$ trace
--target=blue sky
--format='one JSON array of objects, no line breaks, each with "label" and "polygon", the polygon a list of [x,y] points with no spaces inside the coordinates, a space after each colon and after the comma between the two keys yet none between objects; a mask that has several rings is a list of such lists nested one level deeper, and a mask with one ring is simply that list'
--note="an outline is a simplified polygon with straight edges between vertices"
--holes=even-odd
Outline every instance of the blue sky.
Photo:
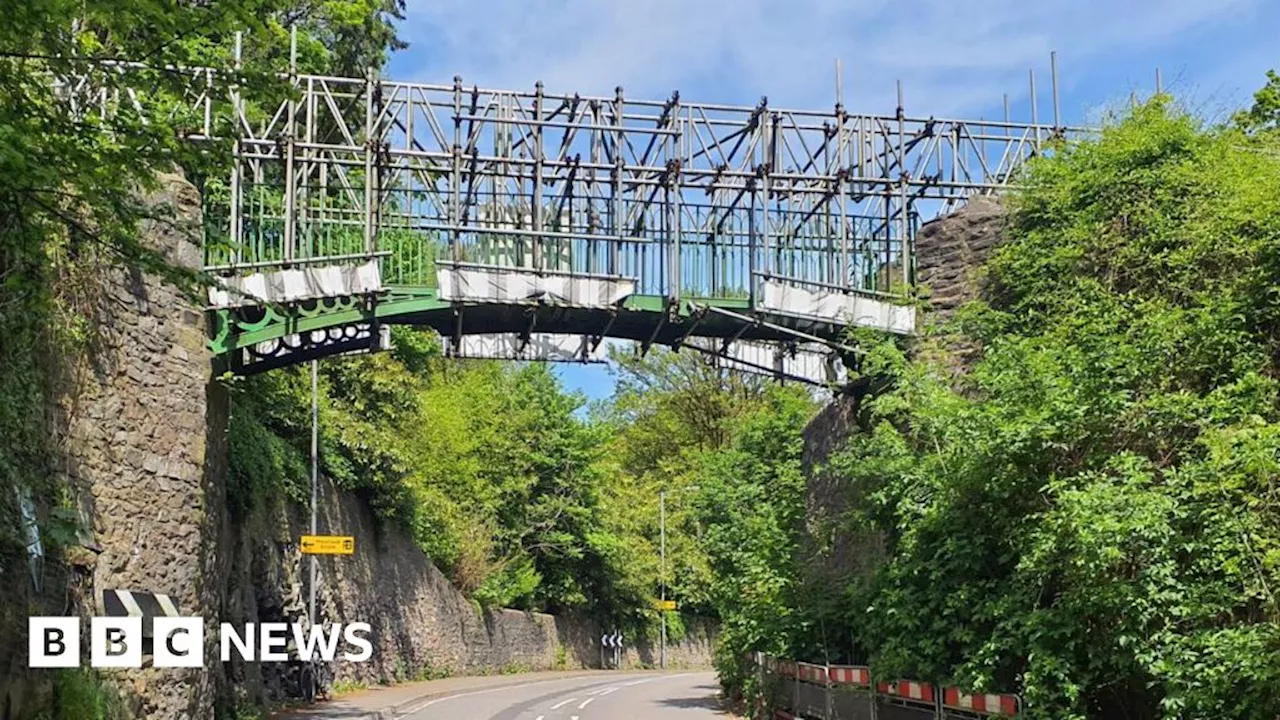
[{"label": "blue sky", "polygon": [[[548,91],[608,95],[620,84],[630,97],[666,98],[676,88],[689,100],[750,105],[766,94],[773,105],[828,109],[834,102],[835,58],[843,61],[845,105],[851,112],[892,113],[897,79],[903,80],[908,114],[998,118],[1004,92],[1009,94],[1015,117],[1027,118],[1029,68],[1036,69],[1041,119],[1049,119],[1049,52],[1058,51],[1064,123],[1086,123],[1133,92],[1150,93],[1159,66],[1166,86],[1200,114],[1219,119],[1247,102],[1269,68],[1280,67],[1280,3],[1275,0],[896,0],[410,0],[400,35],[412,45],[392,59],[391,75],[398,79],[445,83],[460,74],[467,85],[531,88],[541,79]],[[607,395],[613,382],[601,366],[560,366],[565,383],[593,398]]]}]

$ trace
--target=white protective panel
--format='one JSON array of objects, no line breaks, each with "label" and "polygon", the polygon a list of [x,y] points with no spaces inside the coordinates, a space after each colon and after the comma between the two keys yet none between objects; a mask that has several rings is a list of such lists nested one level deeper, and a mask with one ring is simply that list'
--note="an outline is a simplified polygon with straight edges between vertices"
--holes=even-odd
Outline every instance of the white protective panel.
[{"label": "white protective panel", "polygon": [[440,299],[450,301],[497,303],[513,303],[542,301],[557,305],[594,308],[606,308],[615,306],[624,299],[635,292],[635,280],[627,278],[563,274],[547,272],[538,273],[530,270],[508,267],[467,265],[458,265],[450,267],[442,267],[438,272]]},{"label": "white protective panel", "polygon": [[212,307],[219,308],[280,302],[291,302],[319,298],[348,296],[380,292],[383,288],[381,283],[379,263],[375,260],[363,264],[318,266],[286,270],[278,270],[222,279],[226,288],[209,288],[209,299]]},{"label": "white protective panel", "polygon": [[812,318],[843,324],[876,328],[898,334],[912,334],[915,329],[915,308],[891,303],[862,295],[830,292],[817,292],[771,280],[764,280],[760,309],[782,314]]},{"label": "white protective panel", "polygon": [[606,349],[603,343],[591,348],[590,338],[579,335],[544,333],[531,333],[528,343],[523,343],[517,333],[487,334],[463,335],[458,344],[451,338],[447,340],[447,353],[455,357],[483,359],[527,360],[574,362],[606,362]]},{"label": "white protective panel", "polygon": [[801,345],[793,352],[783,345],[749,341],[732,342],[725,351],[721,352],[722,341],[712,338],[690,338],[685,342],[716,354],[723,367],[756,374],[775,376],[779,374],[803,379],[815,384],[844,383],[847,379],[847,370],[836,354],[822,345],[814,343]]}]

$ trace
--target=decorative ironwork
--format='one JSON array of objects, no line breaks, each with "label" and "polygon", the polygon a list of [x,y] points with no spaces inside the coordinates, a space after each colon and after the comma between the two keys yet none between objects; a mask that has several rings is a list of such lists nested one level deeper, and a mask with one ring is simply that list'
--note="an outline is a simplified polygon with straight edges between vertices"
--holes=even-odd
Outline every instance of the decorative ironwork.
[{"label": "decorative ironwork", "polygon": [[[193,139],[229,138],[233,157],[224,188],[206,199],[205,270],[226,277],[320,265],[353,265],[377,259],[388,292],[299,304],[215,309],[211,345],[222,356],[332,325],[415,322],[458,336],[509,331],[461,321],[467,302],[442,303],[436,295],[440,268],[473,265],[579,277],[622,277],[634,282],[634,303],[653,311],[645,346],[672,331],[666,315],[690,299],[702,307],[784,325],[778,338],[835,345],[844,327],[861,321],[842,317],[818,318],[762,305],[764,291],[816,300],[833,294],[866,297],[868,302],[826,303],[832,307],[867,307],[887,318],[894,314],[880,303],[908,304],[914,282],[913,239],[920,221],[948,211],[971,195],[998,191],[1051,139],[1079,131],[1058,122],[1055,61],[1053,124],[1040,124],[1033,108],[1031,121],[959,119],[908,115],[899,89],[897,109],[888,115],[850,113],[839,99],[827,110],[782,108],[764,98],[749,107],[691,102],[676,93],[663,100],[632,99],[620,88],[604,97],[549,92],[539,83],[531,91],[479,88],[456,77],[447,85],[382,79],[372,70],[360,78],[299,73],[293,60],[274,100],[257,97],[252,109],[236,85],[236,73],[206,68],[167,70],[192,77],[187,94],[168,100]],[[59,79],[64,96],[77,113],[142,110],[148,99],[126,79],[151,70],[132,63],[98,63],[80,76]],[[679,337],[722,337],[725,323],[681,324]],[[266,366],[303,349],[285,343],[266,355],[249,351],[248,364]],[[599,334],[598,316],[585,310],[569,334]],[[911,333],[910,320],[895,314],[889,330]]]}]

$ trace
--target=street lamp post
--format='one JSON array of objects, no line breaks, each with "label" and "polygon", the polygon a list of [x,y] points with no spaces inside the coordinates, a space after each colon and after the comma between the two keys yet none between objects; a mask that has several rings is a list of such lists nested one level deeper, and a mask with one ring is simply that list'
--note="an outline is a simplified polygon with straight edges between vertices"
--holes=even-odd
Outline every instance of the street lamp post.
[{"label": "street lamp post", "polygon": [[660,490],[660,616],[660,668],[665,670],[666,650],[666,607],[665,603],[666,597],[665,592],[666,588],[665,565],[665,490]]},{"label": "street lamp post", "polygon": [[[665,490],[660,490],[659,494],[660,504],[660,668],[665,670],[666,652],[666,618],[667,614],[666,601],[666,574],[665,551]],[[701,488],[697,484],[682,488],[687,491],[695,491]]]}]

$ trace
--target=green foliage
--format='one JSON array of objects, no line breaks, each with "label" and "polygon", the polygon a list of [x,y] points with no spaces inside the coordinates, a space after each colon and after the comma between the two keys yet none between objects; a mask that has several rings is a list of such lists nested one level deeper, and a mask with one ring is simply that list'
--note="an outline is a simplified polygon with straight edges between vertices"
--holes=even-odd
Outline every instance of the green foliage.
[{"label": "green foliage", "polygon": [[864,371],[893,380],[893,389],[867,402],[859,433],[831,469],[871,500],[851,507],[843,530],[882,540],[886,556],[873,574],[850,579],[843,591],[844,622],[880,672],[954,683],[977,690],[1021,692],[1032,718],[1273,718],[1280,710],[1280,613],[1272,590],[1280,583],[1280,501],[1275,482],[1280,454],[1280,354],[1280,159],[1246,143],[1237,129],[1209,128],[1155,100],[1094,140],[1059,148],[1053,157],[1037,160],[1016,198],[1009,239],[989,265],[990,294],[961,311],[957,325],[984,350],[963,380],[884,343],[871,351]]},{"label": "green foliage", "polygon": [[36,717],[40,720],[123,720],[131,716],[124,707],[116,690],[102,680],[94,670],[86,668],[52,670],[52,686],[51,705],[38,711]]},{"label": "green foliage", "polygon": [[1280,74],[1273,70],[1267,73],[1267,84],[1255,93],[1253,103],[1249,110],[1237,113],[1234,119],[1237,126],[1246,132],[1271,131],[1280,130]]},{"label": "green foliage", "polygon": [[[784,387],[710,367],[698,356],[657,351],[642,359],[615,352],[619,375],[615,396],[596,410],[601,421],[615,426],[612,456],[617,460],[617,538],[631,547],[630,586],[641,592],[661,580],[656,563],[659,548],[657,495],[666,490],[668,597],[678,601],[683,611],[721,618],[716,661],[724,683],[739,689],[749,677],[741,657],[750,650],[778,651],[788,646],[794,634],[800,597],[796,595],[798,572],[795,555],[803,513],[803,480],[800,470],[801,432],[815,405],[801,388]],[[672,641],[685,635],[681,616],[667,612],[668,634]],[[653,637],[653,615],[633,616],[631,622]]]},{"label": "green foliage", "polygon": [[[95,70],[82,59],[135,60],[157,68],[184,66],[228,67],[232,34],[241,29],[256,41],[239,80],[248,96],[282,90],[272,72],[286,43],[282,27],[298,21],[308,60],[324,70],[383,65],[388,51],[399,46],[390,23],[403,6],[398,0],[332,0],[303,7],[289,0],[228,0],[212,3],[35,0],[14,6],[0,26],[0,338],[0,399],[0,515],[10,527],[12,487],[21,484],[36,490],[42,508],[68,501],[47,477],[47,422],[55,373],[71,374],[94,348],[102,269],[112,266],[153,273],[191,290],[202,280],[191,270],[174,267],[139,239],[143,221],[158,221],[193,235],[201,229],[176,224],[170,206],[145,201],[160,175],[180,170],[193,178],[224,174],[216,159],[229,157],[214,145],[186,142],[181,136],[194,118],[177,103],[193,80],[187,74],[143,68],[123,75]],[[54,76],[87,72],[91,86],[108,96],[127,96],[129,87],[143,90],[137,108],[129,102],[106,114],[78,113],[57,92]],[[50,532],[69,542],[75,541],[62,519],[54,516]],[[280,455],[264,449],[259,459]],[[227,88],[215,87],[212,94],[221,96]]]},{"label": "green foliage", "polygon": [[[319,383],[321,472],[343,489],[359,494],[381,520],[402,526],[460,589],[484,606],[506,606],[541,610],[579,608],[606,613],[636,603],[617,599],[619,566],[629,562],[605,524],[604,489],[609,479],[603,459],[604,429],[577,416],[582,399],[564,391],[548,366],[449,361],[440,357],[438,341],[421,331],[397,329],[392,353],[322,363]],[[264,502],[305,501],[309,485],[310,391],[308,368],[295,368],[253,377],[235,397],[232,416],[229,503],[239,513]]]}]

